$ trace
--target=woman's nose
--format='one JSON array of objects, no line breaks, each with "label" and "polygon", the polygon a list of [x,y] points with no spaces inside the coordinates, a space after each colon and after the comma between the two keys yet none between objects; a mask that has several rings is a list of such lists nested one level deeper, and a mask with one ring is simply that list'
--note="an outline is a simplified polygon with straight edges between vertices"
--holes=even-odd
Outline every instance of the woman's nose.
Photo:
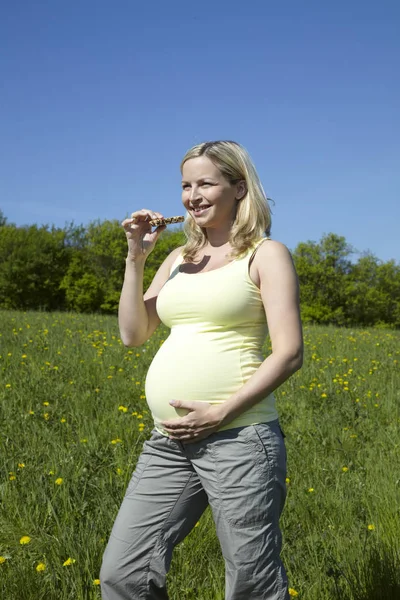
[{"label": "woman's nose", "polygon": [[196,199],[199,198],[200,198],[199,188],[197,186],[193,186],[191,189],[189,198],[190,198],[191,201]]}]

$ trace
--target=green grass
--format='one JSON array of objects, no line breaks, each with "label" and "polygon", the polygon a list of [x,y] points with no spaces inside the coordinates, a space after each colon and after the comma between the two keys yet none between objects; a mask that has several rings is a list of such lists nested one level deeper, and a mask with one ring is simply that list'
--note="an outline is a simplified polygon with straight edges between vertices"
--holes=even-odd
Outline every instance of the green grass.
[{"label": "green grass", "polygon": [[[127,349],[120,343],[116,318],[67,314],[4,312],[0,312],[0,558],[0,597],[5,600],[72,600],[100,598],[99,586],[93,582],[99,577],[101,559],[114,519],[144,440],[149,436],[152,426],[144,395],[144,380],[149,363],[168,332],[161,327],[147,344],[138,349]],[[291,586],[302,600],[396,600],[400,599],[400,440],[399,433],[400,367],[400,333],[381,330],[352,330],[308,326],[305,330],[306,351],[304,368],[278,390],[277,398],[288,451],[288,497],[282,521],[284,538],[283,555]],[[224,597],[223,562],[208,510],[199,524],[175,552],[168,584],[171,600],[218,600]],[[19,543],[23,535],[31,538],[28,544]],[[35,570],[40,563],[46,564],[44,572]],[[63,566],[69,557],[76,562]]]}]

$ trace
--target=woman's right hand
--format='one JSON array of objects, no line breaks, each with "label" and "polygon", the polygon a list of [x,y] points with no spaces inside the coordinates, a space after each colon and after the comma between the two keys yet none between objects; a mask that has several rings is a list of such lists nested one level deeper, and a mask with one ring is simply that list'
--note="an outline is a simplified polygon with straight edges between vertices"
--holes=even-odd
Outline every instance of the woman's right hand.
[{"label": "woman's right hand", "polygon": [[145,261],[153,249],[160,234],[166,227],[166,225],[159,225],[152,233],[152,227],[149,222],[150,220],[164,217],[161,213],[145,209],[132,213],[131,218],[124,219],[121,224],[125,230],[128,246],[128,259],[134,262],[141,261]]}]

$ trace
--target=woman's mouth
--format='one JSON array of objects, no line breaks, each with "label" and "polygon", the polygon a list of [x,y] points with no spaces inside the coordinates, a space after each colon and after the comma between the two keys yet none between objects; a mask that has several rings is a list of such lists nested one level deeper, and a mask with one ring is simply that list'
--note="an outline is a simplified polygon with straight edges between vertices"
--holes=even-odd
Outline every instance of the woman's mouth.
[{"label": "woman's mouth", "polygon": [[211,208],[211,206],[209,205],[205,206],[204,204],[204,206],[200,206],[192,209],[193,214],[197,216],[200,216],[206,213],[209,208]]}]

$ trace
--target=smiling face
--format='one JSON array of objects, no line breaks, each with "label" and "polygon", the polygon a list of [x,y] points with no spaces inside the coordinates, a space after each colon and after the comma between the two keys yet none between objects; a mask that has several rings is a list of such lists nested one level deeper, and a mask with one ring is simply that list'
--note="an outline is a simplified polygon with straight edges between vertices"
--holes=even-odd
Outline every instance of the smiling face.
[{"label": "smiling face", "polygon": [[216,228],[230,226],[235,218],[237,203],[245,194],[245,183],[241,181],[232,184],[226,179],[216,165],[207,157],[203,155],[186,161],[182,168],[182,201],[187,211],[200,227]]}]

